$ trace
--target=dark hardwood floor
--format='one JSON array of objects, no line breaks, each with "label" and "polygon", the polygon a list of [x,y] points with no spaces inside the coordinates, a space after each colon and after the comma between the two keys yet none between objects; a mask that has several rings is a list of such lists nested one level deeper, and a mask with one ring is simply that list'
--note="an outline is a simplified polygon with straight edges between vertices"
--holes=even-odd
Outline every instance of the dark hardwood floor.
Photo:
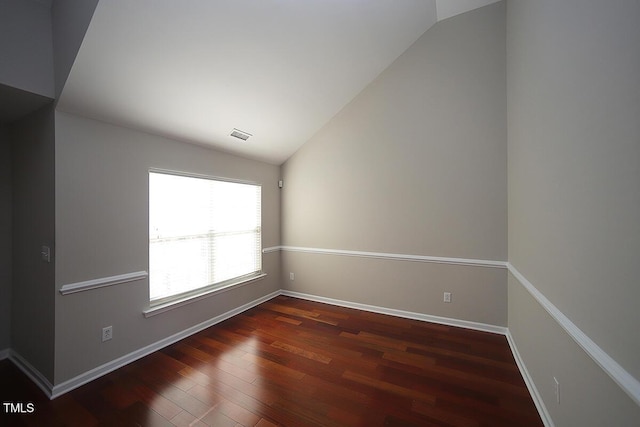
[{"label": "dark hardwood floor", "polygon": [[33,403],[35,411],[29,414],[9,415],[0,407],[0,426],[258,426],[439,426],[443,427],[518,426],[543,426],[540,418],[515,363],[504,336],[393,317],[280,296],[237,316],[163,349],[51,401],[9,361],[0,362],[0,397],[3,402]]}]

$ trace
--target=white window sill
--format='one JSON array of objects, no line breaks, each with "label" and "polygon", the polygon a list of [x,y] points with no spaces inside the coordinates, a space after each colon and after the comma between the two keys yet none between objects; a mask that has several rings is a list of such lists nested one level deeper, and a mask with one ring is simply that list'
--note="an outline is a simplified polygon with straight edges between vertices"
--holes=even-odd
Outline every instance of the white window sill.
[{"label": "white window sill", "polygon": [[165,303],[153,306],[143,311],[144,318],[148,318],[192,303],[233,289],[243,286],[261,279],[267,276],[266,272],[240,281],[225,285],[221,287],[206,290],[201,293]]}]

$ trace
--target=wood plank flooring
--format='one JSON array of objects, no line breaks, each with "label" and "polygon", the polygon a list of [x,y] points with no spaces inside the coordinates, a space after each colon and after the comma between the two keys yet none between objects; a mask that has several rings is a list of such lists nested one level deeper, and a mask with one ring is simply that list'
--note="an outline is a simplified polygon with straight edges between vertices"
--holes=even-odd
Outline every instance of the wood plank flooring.
[{"label": "wood plank flooring", "polygon": [[32,402],[36,410],[30,414],[6,414],[5,408],[0,408],[0,426],[257,426],[429,426],[452,427],[543,426],[514,360],[504,336],[393,317],[280,296],[124,367],[51,401],[9,361],[0,362],[0,399],[4,402]]}]

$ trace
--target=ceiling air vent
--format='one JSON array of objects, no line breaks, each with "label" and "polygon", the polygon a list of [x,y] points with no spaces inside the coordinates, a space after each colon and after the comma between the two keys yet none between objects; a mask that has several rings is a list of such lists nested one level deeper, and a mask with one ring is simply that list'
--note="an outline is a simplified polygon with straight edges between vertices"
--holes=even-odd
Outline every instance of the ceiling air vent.
[{"label": "ceiling air vent", "polygon": [[235,128],[231,131],[230,136],[237,138],[244,141],[248,140],[248,138],[252,136],[252,134],[242,131],[238,129]]}]

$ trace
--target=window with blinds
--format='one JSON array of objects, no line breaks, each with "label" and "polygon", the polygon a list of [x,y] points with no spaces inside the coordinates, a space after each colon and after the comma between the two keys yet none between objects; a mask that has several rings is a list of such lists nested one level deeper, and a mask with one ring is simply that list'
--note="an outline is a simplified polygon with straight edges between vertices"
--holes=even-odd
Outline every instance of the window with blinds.
[{"label": "window with blinds", "polygon": [[150,298],[152,305],[189,296],[259,275],[261,270],[261,187],[257,185],[151,171],[149,177],[149,264]]}]

